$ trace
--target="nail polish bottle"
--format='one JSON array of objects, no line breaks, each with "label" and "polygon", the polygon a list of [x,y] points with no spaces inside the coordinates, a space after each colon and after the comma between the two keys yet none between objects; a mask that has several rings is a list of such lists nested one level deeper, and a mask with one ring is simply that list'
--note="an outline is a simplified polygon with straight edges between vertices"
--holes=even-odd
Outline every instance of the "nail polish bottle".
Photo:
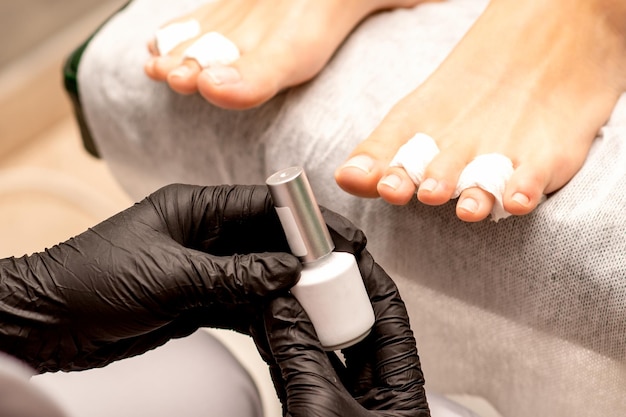
[{"label": "nail polish bottle", "polygon": [[300,279],[291,291],[307,313],[325,350],[329,351],[342,349],[361,341],[368,335],[375,320],[373,309],[354,256],[348,252],[334,252],[334,244],[313,193],[303,168],[297,166],[284,169],[273,174],[266,181],[292,253],[299,258],[303,265]]}]

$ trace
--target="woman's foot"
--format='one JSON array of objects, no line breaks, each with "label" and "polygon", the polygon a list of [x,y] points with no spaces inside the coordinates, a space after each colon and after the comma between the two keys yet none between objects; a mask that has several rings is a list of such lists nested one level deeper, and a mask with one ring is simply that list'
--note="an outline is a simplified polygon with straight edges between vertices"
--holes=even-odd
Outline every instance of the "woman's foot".
[{"label": "woman's foot", "polygon": [[182,43],[165,56],[160,56],[155,42],[150,43],[149,49],[153,57],[145,65],[145,74],[157,81],[167,81],[172,89],[182,94],[192,94],[199,91],[206,100],[220,107],[231,109],[245,109],[262,104],[284,89],[310,80],[321,70],[341,43],[360,21],[370,14],[383,9],[414,6],[422,0],[219,0],[204,5],[193,13],[174,22],[185,22],[195,18],[200,24],[201,34],[216,31],[232,41],[239,49],[241,57],[230,65],[221,65],[203,70],[195,60],[183,60],[184,52],[198,37]]},{"label": "woman's foot", "polygon": [[[546,194],[552,193],[566,184],[581,167],[598,131],[607,120],[621,93],[626,89],[626,3],[612,0],[492,0],[487,9],[440,67],[419,87],[398,103],[369,137],[353,151],[348,161],[335,172],[336,180],[343,189],[358,196],[381,197],[391,204],[406,204],[416,192],[418,200],[428,205],[441,205],[453,198],[459,176],[464,167],[478,155],[500,153],[512,160],[514,171],[507,183],[502,197],[505,210],[514,215],[523,215],[532,211]],[[426,167],[424,179],[417,190],[405,171],[398,167],[389,168],[389,164],[400,147],[419,131],[434,138],[440,151]],[[478,221],[487,217],[493,208],[494,196],[478,188],[469,188],[462,192],[457,203],[457,216],[464,221]]]}]

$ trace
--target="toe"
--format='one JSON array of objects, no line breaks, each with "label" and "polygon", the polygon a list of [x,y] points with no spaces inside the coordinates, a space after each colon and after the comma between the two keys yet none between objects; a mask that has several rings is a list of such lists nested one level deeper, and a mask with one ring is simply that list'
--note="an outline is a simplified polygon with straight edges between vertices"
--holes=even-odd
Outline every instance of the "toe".
[{"label": "toe", "polygon": [[198,79],[198,87],[201,94],[210,102],[221,107],[241,110],[258,106],[269,100],[283,90],[310,80],[323,68],[330,56],[325,46],[320,40],[321,36],[308,38],[301,33],[283,29],[272,32],[260,40],[250,40],[247,32],[240,28],[228,34],[229,39],[239,46],[241,55],[237,61],[226,67],[229,71],[225,72],[224,67],[210,68],[202,72]]},{"label": "toe", "polygon": [[470,158],[465,150],[456,148],[441,151],[431,162],[426,168],[424,180],[418,190],[417,196],[419,201],[425,204],[432,205],[439,205],[447,203],[453,197],[460,174]]},{"label": "toe", "polygon": [[156,39],[155,41],[154,39],[149,42],[148,42],[147,46],[148,52],[149,52],[151,56],[155,57],[160,55],[158,48],[156,44]]},{"label": "toe", "polygon": [[[335,171],[335,180],[342,189],[353,195],[364,197],[379,197],[379,190],[383,192],[388,201],[398,205],[401,201],[410,199],[415,189],[405,172],[397,168],[389,169],[389,164],[400,147],[414,134],[410,131],[402,131],[402,125],[396,125],[391,118],[389,115],[371,135],[357,146],[347,161]],[[382,184],[378,184],[385,174],[393,175]],[[412,190],[408,194],[408,199],[406,194],[408,189]]]},{"label": "toe", "polygon": [[158,58],[156,57],[150,57],[146,62],[144,66],[144,71],[147,76],[153,80],[158,81],[159,81],[159,78],[156,69],[157,62]]},{"label": "toe", "polygon": [[203,97],[208,101],[222,108],[236,110],[244,110],[258,106],[269,100],[279,92],[278,83],[274,76],[269,74],[266,68],[260,68],[264,64],[256,63],[247,64],[251,62],[247,60],[230,66],[217,66],[205,69],[198,75],[198,88]]},{"label": "toe", "polygon": [[[386,165],[382,164],[375,158],[364,153],[365,154],[357,154],[349,159],[335,171],[335,179],[338,185],[345,191],[349,193],[360,197],[373,198],[378,197],[377,185],[384,172]],[[390,179],[391,184],[394,180]]]},{"label": "toe", "polygon": [[239,63],[229,65],[223,65],[215,66],[202,70],[199,74],[197,80],[198,92],[209,102],[217,106],[227,109],[238,110],[242,110],[255,107],[271,97],[271,95],[260,91],[261,89],[256,85],[256,81],[248,78],[244,79],[242,76]]},{"label": "toe", "polygon": [[506,211],[514,215],[524,215],[529,213],[536,208],[542,200],[545,191],[549,184],[549,176],[541,164],[523,164],[518,166],[507,183],[503,197],[503,204]]},{"label": "toe", "polygon": [[157,81],[166,81],[168,76],[171,71],[181,66],[181,58],[172,56],[161,56],[152,59],[149,63],[151,71],[148,75],[153,79]]},{"label": "toe", "polygon": [[404,170],[400,168],[390,168],[385,174],[382,179],[378,182],[377,187],[378,195],[390,204],[401,205],[407,204],[412,198],[416,191],[416,187],[413,182]]},{"label": "toe", "polygon": [[181,94],[194,94],[197,90],[197,77],[201,70],[200,66],[194,60],[185,60],[183,64],[171,70],[167,76],[167,81],[170,87],[173,90]]},{"label": "toe", "polygon": [[258,106],[269,100],[285,88],[297,84],[300,80],[293,81],[294,62],[294,53],[287,53],[281,48],[273,49],[264,45],[258,45],[255,49],[247,53],[243,51],[241,57],[235,62],[227,66],[216,66],[203,70],[198,78],[198,88],[203,97],[208,101],[218,106],[229,109],[242,110]]},{"label": "toe", "polygon": [[468,188],[462,192],[457,202],[456,213],[459,219],[468,222],[476,222],[485,219],[490,213],[493,207],[495,200],[494,196],[487,192],[479,188]]}]

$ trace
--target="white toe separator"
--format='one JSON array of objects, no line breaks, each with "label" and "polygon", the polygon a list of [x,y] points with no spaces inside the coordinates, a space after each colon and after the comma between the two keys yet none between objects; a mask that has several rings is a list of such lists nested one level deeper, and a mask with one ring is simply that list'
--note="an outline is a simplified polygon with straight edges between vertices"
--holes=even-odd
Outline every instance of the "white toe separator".
[{"label": "white toe separator", "polygon": [[413,137],[400,148],[389,165],[393,167],[402,167],[406,172],[416,186],[418,187],[424,179],[425,170],[427,166],[439,152],[439,149],[433,138],[426,134],[422,133],[418,133]]},{"label": "white toe separator", "polygon": [[[491,219],[496,222],[511,215],[504,208],[502,199],[505,187],[514,170],[512,161],[504,155],[496,153],[492,153],[478,156],[465,167],[460,176],[453,198],[457,198],[463,190],[473,187],[478,187],[490,193],[496,198],[491,213]],[[403,168],[414,184],[418,187],[424,179],[425,170],[427,166],[439,152],[437,144],[428,134],[418,133],[400,148],[389,165]]]},{"label": "white toe separator", "polygon": [[161,56],[166,55],[179,45],[184,42],[197,36],[201,33],[201,26],[197,20],[189,20],[184,22],[173,23],[162,28],[157,31],[155,36],[156,42],[156,46]]},{"label": "white toe separator", "polygon": [[240,57],[240,53],[238,47],[230,40],[218,32],[210,32],[205,34],[192,44],[184,53],[184,57],[196,60],[202,68],[206,68],[217,65],[228,65],[235,61]]},{"label": "white toe separator", "polygon": [[501,154],[496,153],[492,153],[478,156],[465,167],[460,176],[456,188],[454,198],[458,197],[462,191],[468,188],[477,187],[482,189],[488,192],[494,196],[495,200],[491,213],[491,219],[496,222],[511,215],[504,208],[502,198],[506,184],[512,175],[514,170],[512,161],[507,157]]}]

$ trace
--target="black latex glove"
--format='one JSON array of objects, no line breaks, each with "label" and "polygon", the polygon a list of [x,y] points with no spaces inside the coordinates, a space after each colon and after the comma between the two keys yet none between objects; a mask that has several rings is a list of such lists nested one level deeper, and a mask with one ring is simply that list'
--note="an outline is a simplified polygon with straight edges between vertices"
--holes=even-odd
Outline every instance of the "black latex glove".
[{"label": "black latex glove", "polygon": [[327,210],[323,210],[325,220],[329,226],[337,250],[354,253],[375,311],[376,322],[369,336],[358,344],[342,351],[346,361],[345,367],[334,353],[325,352],[318,341],[315,331],[305,312],[293,297],[286,295],[273,300],[265,315],[265,329],[255,329],[254,336],[262,355],[269,365],[274,383],[282,403],[284,415],[294,417],[333,417],[416,416],[425,417],[430,415],[424,389],[424,379],[413,334],[410,328],[408,314],[397,288],[392,280],[365,249],[366,241],[362,232],[344,218]]},{"label": "black latex glove", "polygon": [[205,187],[174,185],[159,190],[141,202],[72,239],[32,256],[0,260],[0,349],[25,361],[39,371],[74,370],[101,366],[118,359],[139,354],[162,344],[172,338],[188,335],[201,326],[224,327],[246,332],[265,296],[290,287],[297,281],[301,267],[297,259],[288,253],[288,246],[266,188],[241,186]]}]

